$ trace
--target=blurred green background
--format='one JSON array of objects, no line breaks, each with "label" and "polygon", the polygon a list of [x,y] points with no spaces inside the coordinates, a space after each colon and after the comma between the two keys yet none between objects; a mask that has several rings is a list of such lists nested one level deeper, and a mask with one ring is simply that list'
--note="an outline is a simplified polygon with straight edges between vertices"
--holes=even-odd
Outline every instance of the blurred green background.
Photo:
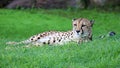
[{"label": "blurred green background", "polygon": [[15,9],[16,8],[44,8],[48,9],[53,8],[62,8],[63,9],[70,8],[85,9],[99,8],[107,10],[116,10],[120,11],[120,0],[0,0],[0,7],[3,8]]}]

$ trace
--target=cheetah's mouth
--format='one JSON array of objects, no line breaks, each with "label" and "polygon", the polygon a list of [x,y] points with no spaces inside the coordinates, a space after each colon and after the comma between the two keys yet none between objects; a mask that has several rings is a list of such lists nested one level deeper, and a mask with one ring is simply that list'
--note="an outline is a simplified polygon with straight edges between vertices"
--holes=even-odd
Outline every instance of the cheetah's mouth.
[{"label": "cheetah's mouth", "polygon": [[84,33],[80,35],[82,36],[80,37],[86,37],[90,34],[88,33]]},{"label": "cheetah's mouth", "polygon": [[82,32],[84,33],[78,32],[75,33],[76,38],[83,38],[88,36],[90,34],[87,32]]}]

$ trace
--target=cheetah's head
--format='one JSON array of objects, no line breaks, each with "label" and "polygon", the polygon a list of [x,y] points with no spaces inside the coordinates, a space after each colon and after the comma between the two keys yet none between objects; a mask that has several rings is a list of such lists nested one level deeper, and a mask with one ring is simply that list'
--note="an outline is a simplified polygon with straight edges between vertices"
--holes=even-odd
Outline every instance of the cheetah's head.
[{"label": "cheetah's head", "polygon": [[75,34],[79,37],[89,37],[90,36],[91,38],[92,32],[92,28],[94,21],[93,20],[89,20],[85,18],[77,18],[79,19],[74,19],[72,20],[73,24],[73,28],[74,34]]}]

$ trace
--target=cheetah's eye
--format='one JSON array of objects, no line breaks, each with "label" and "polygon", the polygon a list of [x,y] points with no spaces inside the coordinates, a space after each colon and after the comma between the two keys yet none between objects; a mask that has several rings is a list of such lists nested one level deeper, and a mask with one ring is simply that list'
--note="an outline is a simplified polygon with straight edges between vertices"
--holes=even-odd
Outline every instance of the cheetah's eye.
[{"label": "cheetah's eye", "polygon": [[77,24],[74,24],[74,26],[77,26]]},{"label": "cheetah's eye", "polygon": [[87,25],[82,25],[82,27],[85,27]]}]

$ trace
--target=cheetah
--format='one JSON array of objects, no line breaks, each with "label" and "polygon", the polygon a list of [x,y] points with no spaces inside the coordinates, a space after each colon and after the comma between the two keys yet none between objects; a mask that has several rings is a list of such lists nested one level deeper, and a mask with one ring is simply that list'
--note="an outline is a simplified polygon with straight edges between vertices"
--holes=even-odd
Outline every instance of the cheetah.
[{"label": "cheetah", "polygon": [[73,19],[72,21],[73,29],[69,31],[65,32],[55,31],[51,31],[45,32],[35,35],[24,41],[18,42],[7,42],[7,44],[16,44],[14,45],[21,44],[27,44],[25,45],[30,44],[37,46],[50,45],[64,45],[65,43],[74,42],[78,43],[78,44],[82,42],[86,42],[90,40],[92,40],[92,27],[94,23],[94,22],[93,20],[89,20],[85,18],[76,18],[78,19]]}]

